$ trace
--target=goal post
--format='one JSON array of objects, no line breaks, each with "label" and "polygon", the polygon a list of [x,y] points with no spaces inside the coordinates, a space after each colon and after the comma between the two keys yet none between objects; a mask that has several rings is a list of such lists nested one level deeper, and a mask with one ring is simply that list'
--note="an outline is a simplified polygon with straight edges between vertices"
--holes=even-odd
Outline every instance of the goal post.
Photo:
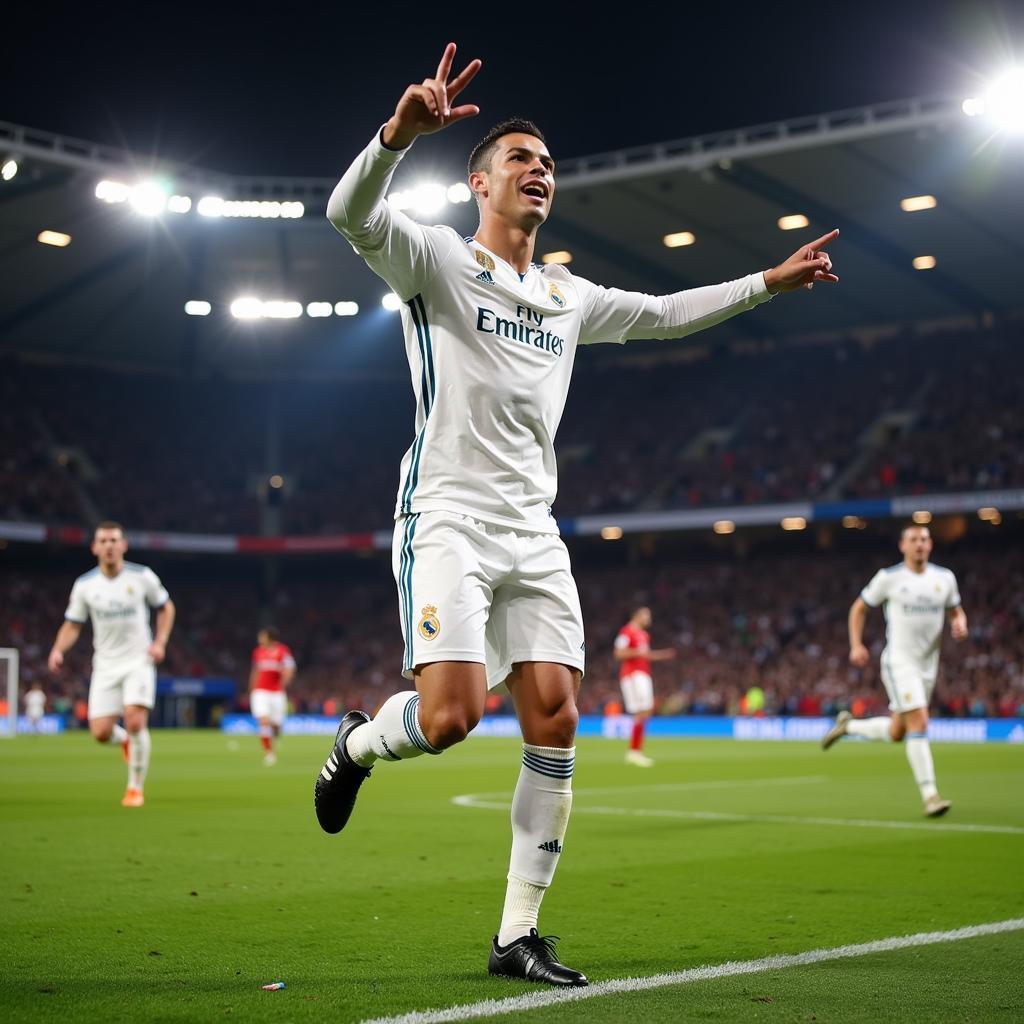
[{"label": "goal post", "polygon": [[17,731],[19,704],[19,651],[14,648],[0,648],[0,692],[6,692],[7,708],[7,715],[0,728],[0,738],[15,738]]}]

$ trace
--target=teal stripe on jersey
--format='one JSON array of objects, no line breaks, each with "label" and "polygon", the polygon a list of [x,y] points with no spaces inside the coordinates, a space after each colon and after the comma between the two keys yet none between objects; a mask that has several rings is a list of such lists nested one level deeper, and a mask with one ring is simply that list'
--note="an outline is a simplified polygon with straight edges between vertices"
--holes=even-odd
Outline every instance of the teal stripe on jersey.
[{"label": "teal stripe on jersey", "polygon": [[405,671],[414,669],[413,635],[412,631],[414,618],[412,583],[412,577],[414,562],[413,543],[417,525],[418,517],[414,515],[409,518],[407,525],[407,538],[404,545],[404,566],[400,567],[400,583],[404,597],[406,612],[406,644]]},{"label": "teal stripe on jersey", "polygon": [[420,400],[422,404],[424,420],[421,429],[414,442],[408,475],[402,493],[401,511],[407,513],[411,511],[411,500],[418,482],[419,467],[427,423],[433,404],[435,388],[435,380],[430,332],[425,307],[421,296],[417,295],[407,303],[417,332],[417,339],[421,360],[421,387]]}]

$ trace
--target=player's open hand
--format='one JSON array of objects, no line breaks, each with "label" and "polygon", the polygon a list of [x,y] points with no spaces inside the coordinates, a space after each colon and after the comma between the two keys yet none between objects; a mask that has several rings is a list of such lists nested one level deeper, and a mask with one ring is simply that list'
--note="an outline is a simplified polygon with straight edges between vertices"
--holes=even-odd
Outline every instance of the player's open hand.
[{"label": "player's open hand", "polygon": [[406,148],[419,135],[434,133],[456,122],[479,113],[479,106],[468,104],[453,107],[451,103],[463,90],[478,72],[482,63],[478,58],[471,61],[459,75],[449,79],[456,50],[454,42],[446,46],[434,77],[424,79],[420,85],[412,84],[406,89],[397,106],[394,114],[384,127],[383,140],[387,146],[397,149]]},{"label": "player's open hand", "polygon": [[832,271],[832,262],[824,247],[839,236],[839,229],[835,229],[804,246],[782,263],[764,273],[765,284],[771,294],[796,290],[801,287],[809,289],[817,282],[837,283],[839,279]]},{"label": "player's open hand", "polygon": [[865,667],[868,663],[870,659],[870,653],[865,645],[858,644],[851,647],[849,657],[850,663],[856,667],[861,668]]},{"label": "player's open hand", "polygon": [[64,659],[63,653],[55,649],[50,652],[48,659],[48,667],[51,673],[58,674],[63,665]]}]

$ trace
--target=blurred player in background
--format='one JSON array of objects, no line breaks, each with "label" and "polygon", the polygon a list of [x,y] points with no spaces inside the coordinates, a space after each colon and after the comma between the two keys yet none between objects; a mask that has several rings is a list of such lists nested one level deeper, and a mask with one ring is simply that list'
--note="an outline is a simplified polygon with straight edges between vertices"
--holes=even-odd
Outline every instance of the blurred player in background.
[{"label": "blurred player in background", "polygon": [[928,736],[928,708],[937,674],[942,633],[947,608],[950,612],[952,639],[962,642],[968,635],[967,619],[961,604],[956,578],[950,570],[929,563],[933,542],[927,526],[909,525],[902,530],[899,548],[904,557],[902,563],[878,571],[851,606],[848,621],[851,664],[861,668],[867,665],[871,656],[862,639],[868,609],[883,606],[887,626],[886,643],[881,655],[881,677],[890,701],[891,716],[854,720],[848,711],[841,712],[831,730],[823,737],[822,746],[826,750],[845,735],[860,736],[868,740],[906,742],[907,757],[928,817],[945,815],[952,803],[939,797]]},{"label": "blurred player in background", "polygon": [[264,763],[269,766],[276,764],[276,755],[273,748],[273,738],[278,737],[287,711],[287,688],[295,675],[296,663],[290,649],[280,641],[278,630],[268,626],[258,631],[258,645],[253,651],[249,684],[251,713],[258,720],[261,743],[264,751]]},{"label": "blurred player in background", "polygon": [[[72,588],[69,603],[48,659],[49,670],[57,674],[63,665],[64,655],[76,642],[87,618],[92,621],[94,652],[88,707],[89,730],[99,743],[113,742],[126,747],[129,770],[128,785],[121,804],[130,808],[144,805],[144,784],[150,760],[151,742],[147,719],[155,701],[156,665],[164,659],[175,616],[175,607],[157,575],[148,567],[125,561],[127,545],[122,526],[109,520],[96,527],[91,549],[99,565],[77,579]],[[156,636],[151,633],[150,610],[156,608]],[[124,728],[117,722],[123,713]]]},{"label": "blurred player in background", "polygon": [[33,733],[38,733],[40,729],[40,723],[45,713],[46,697],[37,680],[24,695],[23,700],[26,716]]},{"label": "blurred player in background", "polygon": [[626,754],[626,762],[641,767],[651,767],[655,762],[643,753],[645,725],[654,708],[653,682],[650,672],[650,663],[671,660],[677,654],[674,648],[651,650],[649,630],[652,620],[650,608],[643,606],[636,609],[628,623],[622,627],[614,642],[614,654],[620,665],[620,683],[626,712],[634,717],[630,746]]},{"label": "blurred player in background", "polygon": [[433,76],[406,88],[392,114],[345,173],[328,202],[328,219],[401,300],[405,342],[417,404],[416,438],[405,455],[395,517],[393,561],[405,647],[403,675],[416,686],[391,696],[371,721],[359,710],[343,717],[332,751],[316,779],[315,802],[319,825],[331,835],[346,827],[359,789],[374,765],[439,753],[466,738],[482,716],[489,688],[508,686],[523,736],[522,766],[512,803],[512,847],[502,919],[490,948],[489,972],[556,985],[586,986],[585,975],[558,962],[552,941],[537,933],[539,907],[556,871],[570,814],[577,719],[576,697],[584,669],[584,635],[578,592],[551,507],[557,488],[553,441],[561,417],[578,344],[686,336],[767,301],[776,293],[836,279],[824,248],[837,231],[808,244],[778,267],[723,284],[660,296],[602,288],[558,266],[533,263],[537,232],[548,216],[556,189],[555,166],[538,126],[518,118],[497,125],[472,149],[468,184],[478,204],[480,223],[474,237],[418,223],[385,201],[398,162],[417,139],[480,112],[474,105],[450,105],[481,68],[478,60],[450,79],[456,46],[449,43]]}]

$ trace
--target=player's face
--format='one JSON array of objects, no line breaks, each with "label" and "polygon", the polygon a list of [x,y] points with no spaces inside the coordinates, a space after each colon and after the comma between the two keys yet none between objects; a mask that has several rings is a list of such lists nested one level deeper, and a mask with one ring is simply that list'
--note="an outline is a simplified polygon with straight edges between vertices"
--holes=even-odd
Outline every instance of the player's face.
[{"label": "player's face", "polygon": [[93,554],[102,565],[116,567],[122,562],[127,548],[127,543],[121,531],[110,529],[96,530],[91,549]]},{"label": "player's face", "polygon": [[652,615],[650,609],[646,607],[638,608],[637,616],[639,627],[640,628],[645,630],[650,628],[652,621]]},{"label": "player's face", "polygon": [[929,529],[922,527],[917,527],[906,530],[901,537],[900,550],[906,559],[915,565],[921,565],[927,561],[932,551],[932,540]]},{"label": "player's face", "polygon": [[534,136],[521,133],[514,133],[501,137],[492,156],[489,170],[474,173],[470,178],[470,184],[478,194],[483,194],[486,209],[513,224],[530,231],[543,223],[549,215],[555,190],[554,163],[542,141]]},{"label": "player's face", "polygon": [[269,643],[269,635],[264,631],[259,631],[257,638],[258,644],[261,646],[267,646]]}]

